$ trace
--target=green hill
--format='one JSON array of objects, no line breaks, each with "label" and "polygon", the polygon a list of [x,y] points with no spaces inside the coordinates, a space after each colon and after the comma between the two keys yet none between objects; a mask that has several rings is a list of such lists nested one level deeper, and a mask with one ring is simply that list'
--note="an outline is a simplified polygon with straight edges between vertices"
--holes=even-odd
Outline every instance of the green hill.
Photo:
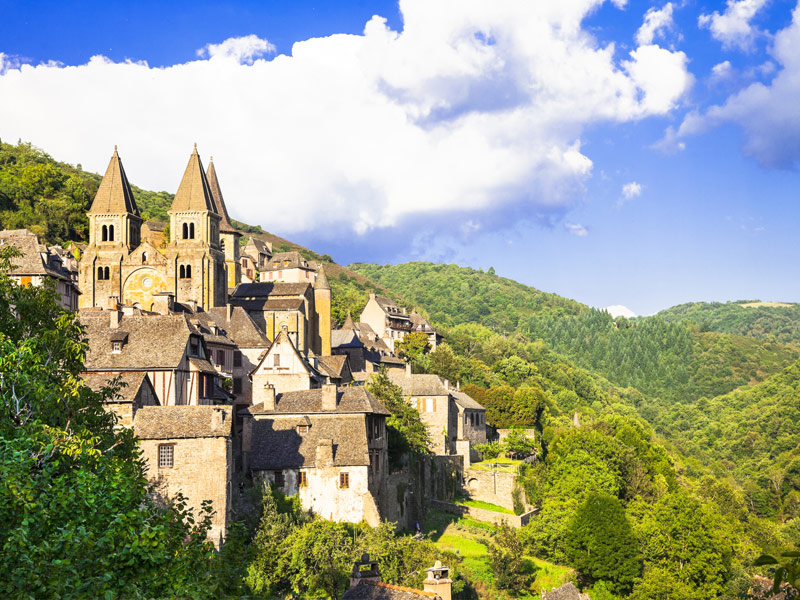
[{"label": "green hill", "polygon": [[699,302],[682,304],[659,312],[658,316],[669,322],[689,321],[704,330],[726,333],[762,339],[770,339],[786,343],[800,343],[800,303],[791,303],[744,301],[733,302]]}]

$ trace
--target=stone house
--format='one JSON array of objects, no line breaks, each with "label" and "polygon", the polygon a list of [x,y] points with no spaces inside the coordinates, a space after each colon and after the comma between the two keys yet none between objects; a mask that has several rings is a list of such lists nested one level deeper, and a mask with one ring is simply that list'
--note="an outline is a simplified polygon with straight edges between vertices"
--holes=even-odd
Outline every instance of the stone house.
[{"label": "stone house", "polygon": [[178,492],[183,493],[197,518],[203,501],[210,500],[214,511],[209,538],[218,547],[222,541],[231,517],[232,484],[234,472],[232,413],[231,407],[213,406],[148,406],[138,410],[134,419],[134,433],[139,438],[148,478],[156,484],[156,489],[166,497],[171,499]]},{"label": "stone house", "polygon": [[394,353],[394,345],[395,341],[402,339],[405,335],[413,330],[413,324],[409,316],[404,309],[398,306],[393,300],[370,293],[369,299],[359,318],[360,322],[367,324],[388,347],[390,351]]},{"label": "stone house", "polygon": [[260,391],[267,386],[272,386],[277,394],[285,392],[300,390],[307,390],[320,387],[323,382],[323,377],[296,348],[288,331],[284,328],[278,333],[270,347],[262,353],[254,369],[250,374],[252,385],[254,402]]},{"label": "stone house", "polygon": [[412,332],[425,333],[428,337],[428,341],[430,345],[431,351],[435,350],[440,343],[442,342],[443,338],[439,332],[433,328],[427,320],[415,310],[414,310],[408,315],[412,323]]},{"label": "stone house", "polygon": [[452,600],[452,582],[448,568],[438,561],[430,568],[426,569],[426,577],[423,583],[424,589],[420,590],[403,586],[382,583],[378,562],[370,559],[369,554],[363,554],[360,561],[356,562],[350,575],[349,589],[342,595],[341,600]]},{"label": "stone house", "polygon": [[[129,428],[133,426],[133,421],[138,410],[146,406],[158,406],[158,398],[148,376],[141,372],[124,372],[118,375],[122,381],[122,386],[117,395],[104,403],[104,409],[117,415],[117,427],[124,427]],[[108,386],[110,381],[118,376],[104,373],[87,373],[81,377],[89,387],[95,391],[99,391],[104,387]]]},{"label": "stone house", "polygon": [[259,273],[265,266],[272,255],[272,244],[256,238],[250,237],[240,253],[241,273],[241,283],[252,283],[258,281],[259,277]]},{"label": "stone house", "polygon": [[148,376],[161,406],[217,404],[229,402],[229,397],[220,389],[217,371],[209,361],[207,349],[202,335],[189,321],[185,314],[167,315],[140,314],[124,315],[120,310],[80,310],[79,317],[89,342],[85,363],[87,374],[102,374],[110,376],[126,373],[144,373]]},{"label": "stone house", "polygon": [[77,277],[74,258],[71,253],[58,246],[49,247],[39,243],[38,237],[27,229],[0,230],[0,247],[11,246],[20,251],[22,255],[11,260],[12,270],[9,274],[10,278],[20,285],[42,286],[45,281],[52,281],[55,285],[58,303],[64,310],[73,311],[78,309],[80,293],[77,286]]},{"label": "stone house", "polygon": [[256,478],[275,483],[288,494],[298,494],[302,506],[327,519],[357,523],[363,520],[374,526],[380,522],[379,495],[388,472],[388,445],[385,421],[390,412],[365,389],[358,387],[338,388],[334,385],[326,385],[317,389],[276,394],[274,388],[254,388],[254,405],[242,411],[245,418],[243,448],[248,458],[244,461]]},{"label": "stone house", "polygon": [[483,444],[487,442],[486,423],[486,409],[480,404],[467,394],[460,391],[451,389],[450,393],[455,405],[458,416],[458,424],[456,433],[458,442],[465,441],[472,447],[478,444]]},{"label": "stone house", "polygon": [[331,331],[331,338],[332,354],[337,355],[347,355],[353,372],[362,372],[371,373],[379,370],[382,365],[390,369],[403,369],[405,365],[404,361],[396,357],[385,343],[368,324],[361,322],[355,324],[349,315],[340,329]]},{"label": "stone house", "polygon": [[143,222],[116,148],[89,211],[89,243],[82,255],[79,268],[79,285],[82,292],[79,302],[81,308],[103,307],[112,309],[119,303],[136,306],[144,310],[153,310],[156,294],[171,293],[178,302],[193,302],[202,308],[225,306],[228,284],[225,243],[229,253],[236,252],[226,240],[226,236],[237,240],[237,234],[227,230],[228,222],[221,195],[216,200],[195,146],[169,212],[171,238],[163,251],[150,234],[149,241],[142,236]]},{"label": "stone house", "polygon": [[317,277],[317,269],[313,266],[297,251],[275,253],[264,265],[260,270],[260,281],[277,281],[295,283],[314,283]]}]

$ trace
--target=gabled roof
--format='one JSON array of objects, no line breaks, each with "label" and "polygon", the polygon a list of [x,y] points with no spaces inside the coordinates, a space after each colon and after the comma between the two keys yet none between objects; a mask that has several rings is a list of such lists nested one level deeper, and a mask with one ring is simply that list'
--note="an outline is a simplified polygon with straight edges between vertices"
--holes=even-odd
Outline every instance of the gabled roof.
[{"label": "gabled roof", "polygon": [[335,410],[322,410],[322,399],[323,389],[318,389],[285,392],[276,396],[276,407],[274,411],[265,410],[263,402],[245,409],[252,415],[307,414],[319,413],[324,414],[333,414],[354,413],[377,414],[387,416],[391,414],[372,394],[362,387],[345,387],[337,390],[337,405]]},{"label": "gabled roof", "polygon": [[257,282],[255,283],[241,283],[235,287],[232,298],[257,298],[268,297],[291,296],[304,296],[311,283]]},{"label": "gabled roof", "polygon": [[318,356],[318,363],[320,372],[334,378],[340,379],[347,374],[347,355],[337,355],[333,356]]},{"label": "gabled roof", "polygon": [[378,582],[364,580],[359,582],[356,586],[349,589],[343,594],[341,600],[412,600],[431,599],[438,598],[435,593],[412,588]]},{"label": "gabled roof", "polygon": [[379,306],[385,313],[393,318],[401,319],[405,320],[410,317],[392,300],[390,298],[378,296],[373,296]]},{"label": "gabled roof", "polygon": [[209,308],[208,313],[212,319],[226,331],[227,336],[233,340],[239,348],[265,347],[270,345],[270,341],[247,312],[241,306],[233,306],[231,312],[231,317],[229,321],[227,318],[227,307]]},{"label": "gabled roof", "polygon": [[402,388],[403,394],[407,396],[438,395],[442,396],[450,394],[439,376],[431,374],[408,374],[404,372],[394,373],[390,371],[388,375],[391,381]]},{"label": "gabled roof", "polygon": [[139,392],[142,386],[149,387],[155,397],[155,392],[146,373],[142,372],[126,372],[119,374],[95,373],[85,373],[80,376],[89,388],[95,391],[99,391],[104,387],[108,385],[111,380],[119,376],[124,385],[120,389],[117,396],[107,400],[107,403],[132,403]]},{"label": "gabled roof", "polygon": [[350,313],[349,311],[348,314],[344,323],[341,328],[343,330],[355,330],[356,326],[354,322]]},{"label": "gabled roof", "polygon": [[543,597],[549,600],[581,600],[588,599],[588,595],[581,594],[577,588],[571,581],[561,586],[543,594]]},{"label": "gabled roof", "polygon": [[454,399],[456,403],[463,408],[467,409],[476,410],[485,410],[485,408],[467,394],[460,391],[451,391],[450,393]]},{"label": "gabled roof", "polygon": [[230,221],[225,204],[212,158],[207,169],[207,178],[211,191],[215,212],[220,215],[221,219],[220,226],[220,231],[234,234],[241,235],[233,226]]},{"label": "gabled roof", "polygon": [[266,254],[271,255],[272,251],[270,247],[267,243],[262,240],[252,237],[250,237],[246,246],[253,245],[257,252]]},{"label": "gabled roof", "polygon": [[115,145],[115,149],[90,209],[87,214],[115,214],[130,213],[138,216],[140,214]]},{"label": "gabled roof", "polygon": [[247,311],[270,311],[293,310],[301,310],[303,305],[303,298],[281,298],[275,299],[267,298],[263,298],[252,300],[244,300],[236,298],[231,298],[230,302],[242,308]]},{"label": "gabled roof", "polygon": [[415,311],[412,311],[409,316],[412,323],[415,331],[419,331],[429,333],[437,332],[424,317]]},{"label": "gabled roof", "polygon": [[299,353],[285,329],[281,329],[275,337],[273,342],[258,358],[256,365],[250,373],[251,377],[259,370],[273,350],[277,348],[281,343],[285,343],[290,346],[296,357],[307,372],[313,377],[317,372],[300,353]]},{"label": "gabled roof", "polygon": [[169,212],[206,211],[216,214],[211,190],[195,145]]},{"label": "gabled roof", "polygon": [[150,231],[157,232],[162,232],[165,230],[167,223],[165,222],[154,220],[148,220],[142,225],[147,227]]},{"label": "gabled roof", "polygon": [[24,275],[46,275],[63,280],[71,281],[67,272],[61,272],[48,265],[42,255],[49,256],[49,249],[44,245],[40,244],[36,235],[26,229],[0,231],[0,246],[6,245],[13,246],[21,252],[21,256],[12,258],[11,263],[13,267],[11,274],[19,276]]},{"label": "gabled roof", "polygon": [[331,330],[331,344],[332,348],[339,348],[358,347],[364,345],[359,338],[354,330],[350,329]]},{"label": "gabled roof", "polygon": [[[184,315],[135,315],[122,317],[118,328],[111,328],[109,311],[81,310],[79,317],[88,341],[85,368],[90,371],[107,370],[132,370],[143,371],[151,369],[174,369],[179,365],[185,353],[190,336],[196,333]],[[128,341],[123,347],[121,352],[116,354],[111,352],[111,337],[121,331],[128,332]]]},{"label": "gabled roof", "polygon": [[134,421],[134,434],[141,439],[168,439],[226,437],[231,436],[232,414],[232,407],[210,406],[166,406],[144,407],[137,411]]}]

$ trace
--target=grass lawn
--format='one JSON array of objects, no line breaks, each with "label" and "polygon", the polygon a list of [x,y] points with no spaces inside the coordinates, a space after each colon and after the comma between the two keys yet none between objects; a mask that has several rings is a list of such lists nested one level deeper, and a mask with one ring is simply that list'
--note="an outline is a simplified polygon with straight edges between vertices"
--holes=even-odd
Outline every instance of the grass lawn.
[{"label": "grass lawn", "polygon": [[467,498],[456,498],[453,502],[460,505],[475,508],[482,509],[507,514],[515,514],[514,511],[498,505],[484,501],[474,500]]}]

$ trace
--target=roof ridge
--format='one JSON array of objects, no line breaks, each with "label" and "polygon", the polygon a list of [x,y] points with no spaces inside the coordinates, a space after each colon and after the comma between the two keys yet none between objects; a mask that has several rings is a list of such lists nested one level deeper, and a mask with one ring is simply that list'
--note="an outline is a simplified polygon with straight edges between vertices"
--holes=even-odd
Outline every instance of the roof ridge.
[{"label": "roof ridge", "polygon": [[433,592],[430,592],[409,587],[367,580],[364,580],[359,583],[370,585],[412,593],[431,598],[436,598],[438,595]]}]

